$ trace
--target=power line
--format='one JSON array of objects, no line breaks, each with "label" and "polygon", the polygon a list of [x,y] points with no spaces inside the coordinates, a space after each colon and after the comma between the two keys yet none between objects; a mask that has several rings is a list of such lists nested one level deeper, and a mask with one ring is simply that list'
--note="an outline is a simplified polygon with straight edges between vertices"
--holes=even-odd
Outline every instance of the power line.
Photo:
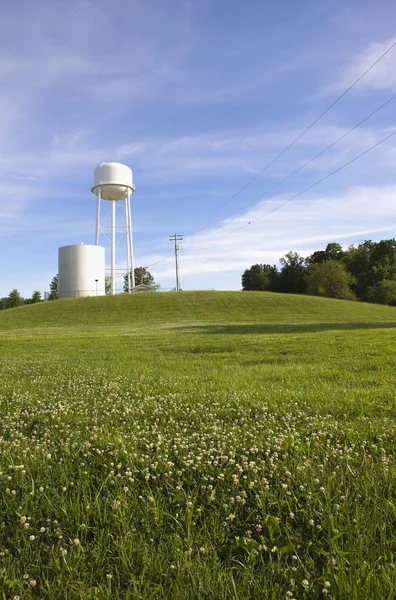
[{"label": "power line", "polygon": [[156,265],[164,261],[168,258],[174,255],[174,254],[173,250],[171,253],[159,260],[158,261],[148,265],[145,267],[146,269]]},{"label": "power line", "polygon": [[[235,198],[266,171],[307,133],[311,129],[350,91],[392,50],[396,46],[396,41],[365,71],[303,131],[269,163],[225,202],[197,224],[199,225],[204,222],[220,210]],[[379,107],[327,147],[279,182],[267,190],[259,196],[231,214],[228,218],[239,212],[243,209],[257,201],[265,195],[276,188],[299,172],[340,141],[389,103],[396,98],[396,93]],[[329,174],[303,190],[291,198],[269,211],[219,239],[223,239],[237,232],[278,209],[321,183],[344,168],[394,135],[394,133],[388,136],[362,153]],[[145,267],[146,268],[153,267],[171,257],[174,253],[172,252],[159,260]]]},{"label": "power line", "polygon": [[236,197],[257,179],[291,148],[315,125],[350,91],[387,55],[396,45],[395,41],[369,68],[365,71],[334,101],[304,130],[287,146],[272,160],[258,173],[221,205],[213,211],[206,217],[198,223],[198,225],[204,222],[219,211]]},{"label": "power line", "polygon": [[386,141],[395,135],[396,135],[396,130],[361,153],[339,167],[320,179],[277,206],[249,222],[237,229],[232,231],[218,239],[224,239],[236,233],[277,210],[293,200],[299,197],[308,191],[312,189],[321,183],[342,170]]},{"label": "power line", "polygon": [[396,98],[396,94],[394,94],[380,106],[342,135],[313,157],[273,186],[269,188],[254,199],[239,208],[227,216],[228,219],[261,199],[269,193],[291,178],[302,170],[346,137],[388,104]]}]

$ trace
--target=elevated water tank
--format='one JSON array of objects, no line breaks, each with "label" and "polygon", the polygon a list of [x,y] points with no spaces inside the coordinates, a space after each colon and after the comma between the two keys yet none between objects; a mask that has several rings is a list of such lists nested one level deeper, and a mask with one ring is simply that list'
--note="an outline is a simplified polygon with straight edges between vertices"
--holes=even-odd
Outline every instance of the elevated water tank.
[{"label": "elevated water tank", "polygon": [[134,193],[135,188],[133,184],[133,179],[132,170],[127,166],[119,163],[111,162],[108,163],[104,162],[94,170],[94,181],[91,190],[95,195],[99,195],[99,193],[102,200],[116,201],[126,199],[128,195],[128,189],[130,194]]},{"label": "elevated water tank", "polygon": [[105,248],[100,246],[79,244],[81,245],[71,245],[60,247],[58,251],[58,292],[59,298],[98,296],[105,294]]}]

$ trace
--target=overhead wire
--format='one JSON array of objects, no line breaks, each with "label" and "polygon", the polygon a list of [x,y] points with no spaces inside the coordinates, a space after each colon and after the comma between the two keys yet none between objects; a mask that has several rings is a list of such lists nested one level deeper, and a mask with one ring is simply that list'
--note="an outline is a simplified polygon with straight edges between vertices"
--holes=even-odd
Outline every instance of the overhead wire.
[{"label": "overhead wire", "polygon": [[249,206],[260,200],[265,196],[293,177],[295,175],[301,171],[306,167],[313,162],[359,127],[392,101],[396,98],[396,94],[394,94],[381,105],[360,121],[350,129],[339,137],[325,148],[298,168],[284,178],[249,202],[239,208],[227,216],[228,219],[245,209]]},{"label": "overhead wire", "polygon": [[157,261],[144,267],[146,269],[156,265],[164,261],[168,258],[174,255],[174,251],[171,252],[171,253]]},{"label": "overhead wire", "polygon": [[[341,94],[307,127],[256,175],[252,178],[226,201],[206,217],[197,223],[199,225],[207,220],[228,204],[256,180],[265,172],[290,149],[311,129],[344,97],[396,46],[396,41],[388,47],[378,59],[374,62]],[[396,93],[385,102],[357,124],[300,167],[254,199],[232,213],[226,218],[229,218],[259,200],[264,196],[272,191],[291,178],[326,152],[347,136],[393,100],[396,98]],[[257,218],[218,239],[223,239],[243,229],[252,223],[271,213],[315,187],[385,141],[394,135],[396,131],[329,174],[303,190],[291,198]],[[144,268],[148,268],[161,263],[172,256],[173,252]]]},{"label": "overhead wire", "polygon": [[342,170],[386,141],[395,135],[396,135],[396,131],[393,132],[378,142],[374,144],[361,153],[320,179],[299,192],[270,210],[266,212],[254,219],[252,219],[242,226],[217,239],[224,239],[236,233],[249,226],[253,223],[274,212],[288,203],[294,200]]},{"label": "overhead wire", "polygon": [[396,41],[389,46],[385,52],[373,63],[339,96],[308,126],[272,160],[258,173],[222,204],[197,224],[199,225],[207,220],[239,195],[243,191],[262,175],[265,172],[280,158],[290,149],[311,129],[345,96],[396,46]]}]

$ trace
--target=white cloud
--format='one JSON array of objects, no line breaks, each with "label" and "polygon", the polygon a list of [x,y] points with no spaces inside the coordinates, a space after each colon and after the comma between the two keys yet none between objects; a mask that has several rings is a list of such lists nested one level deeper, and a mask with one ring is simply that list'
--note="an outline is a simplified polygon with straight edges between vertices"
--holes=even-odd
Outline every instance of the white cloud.
[{"label": "white cloud", "polygon": [[[396,36],[383,42],[378,42],[372,43],[363,50],[356,54],[352,58],[347,66],[342,69],[339,79],[332,87],[338,89],[344,89],[348,87],[370,67],[393,44],[396,43]],[[394,67],[396,58],[396,45],[371,70],[357,85],[380,90],[396,90],[396,71]]]},{"label": "white cloud", "polygon": [[[226,288],[237,288],[243,271],[256,263],[277,263],[280,257],[290,250],[295,250],[305,256],[333,241],[346,245],[350,243],[358,243],[365,239],[382,239],[392,237],[396,226],[394,211],[394,199],[396,195],[396,186],[389,187],[359,187],[351,188],[340,194],[312,196],[304,203],[298,202],[292,203],[260,220],[252,222],[265,212],[281,203],[285,199],[281,196],[259,204],[241,217],[225,221],[217,228],[200,232],[192,235],[186,235],[181,245],[181,268],[185,288],[196,287],[195,281],[206,281],[206,287],[219,288],[219,276]],[[172,285],[173,275],[172,259],[151,268],[157,281]],[[146,259],[149,264],[159,259],[157,254]],[[251,225],[239,231],[234,231],[251,220]]]}]

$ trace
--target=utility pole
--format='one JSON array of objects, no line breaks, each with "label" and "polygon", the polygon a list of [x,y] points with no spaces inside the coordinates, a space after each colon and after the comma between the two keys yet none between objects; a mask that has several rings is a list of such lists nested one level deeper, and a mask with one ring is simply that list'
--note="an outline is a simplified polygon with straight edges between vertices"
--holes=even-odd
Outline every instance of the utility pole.
[{"label": "utility pole", "polygon": [[175,248],[175,252],[176,274],[176,291],[180,291],[180,286],[179,265],[179,260],[178,253],[180,249],[178,242],[183,240],[183,235],[179,235],[175,233],[173,236],[169,236],[169,241],[174,241]]}]

